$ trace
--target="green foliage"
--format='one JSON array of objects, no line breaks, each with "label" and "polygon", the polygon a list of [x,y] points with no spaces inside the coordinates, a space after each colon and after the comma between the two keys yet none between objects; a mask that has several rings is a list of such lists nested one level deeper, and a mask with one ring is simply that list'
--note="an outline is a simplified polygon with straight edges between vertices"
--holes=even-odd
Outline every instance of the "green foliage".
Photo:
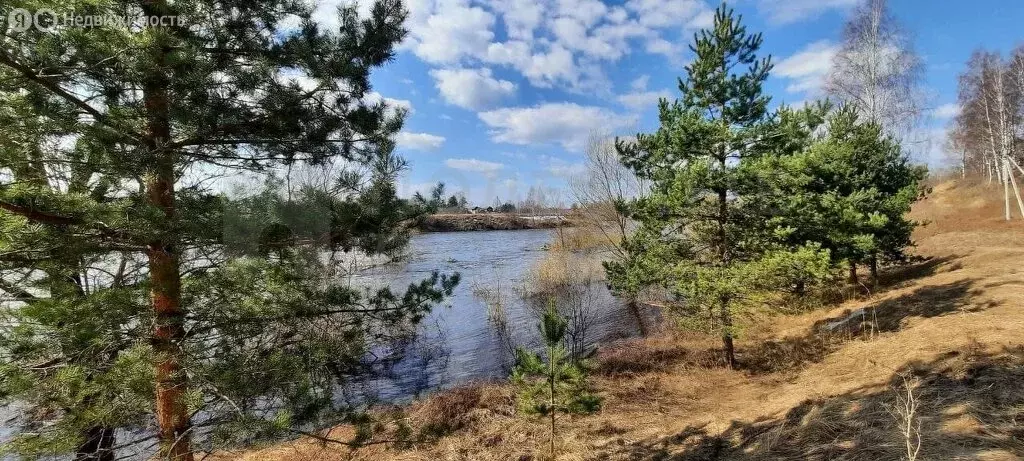
[{"label": "green foliage", "polygon": [[765,161],[764,170],[772,172],[773,179],[764,182],[775,189],[769,206],[778,212],[772,223],[792,230],[785,237],[794,245],[816,242],[829,250],[834,263],[846,262],[863,263],[876,256],[891,262],[903,262],[906,258],[905,249],[912,245],[911,234],[917,223],[906,217],[912,204],[922,195],[922,182],[927,173],[925,167],[912,165],[899,144],[876,124],[862,121],[853,107],[844,105],[826,115],[825,131],[816,141],[791,155],[778,156]]},{"label": "green foliage", "polygon": [[[0,5],[0,18],[14,8],[51,9],[58,15],[179,16],[187,26],[106,25],[5,32],[0,60],[0,291],[15,300],[3,306],[0,337],[0,399],[22,410],[9,424],[16,432],[3,454],[34,458],[81,452],[98,460],[114,459],[113,446],[147,443],[154,434],[157,365],[172,358],[180,368],[169,378],[184,391],[171,402],[186,422],[171,429],[193,435],[204,451],[293,435],[297,429],[363,421],[359,408],[337,398],[335,392],[381,365],[370,356],[392,361],[390,342],[410,333],[416,322],[451,293],[459,277],[434,274],[402,291],[370,290],[345,284],[345,258],[397,255],[409,239],[406,223],[436,208],[444,188],[407,200],[396,197],[395,177],[406,165],[392,150],[405,113],[371,92],[369,73],[394,58],[394,48],[404,37],[405,10],[397,0],[376,1],[367,17],[359,17],[355,4],[341,6],[336,27],[327,30],[312,20],[313,5],[287,0],[230,2],[109,0],[82,2],[15,0]],[[228,200],[212,187],[224,173],[263,175],[305,165],[339,169],[323,183],[310,183],[289,198],[274,182],[256,194]],[[159,291],[181,308],[157,314],[151,293]],[[190,449],[188,440],[164,437],[161,445]],[[113,433],[139,435],[114,442]],[[158,339],[155,326],[171,332]]]},{"label": "green foliage", "polygon": [[[756,57],[762,41],[760,34],[748,34],[738,18],[723,6],[716,13],[713,28],[699,32],[692,47],[697,57],[687,68],[687,78],[680,81],[681,100],[659,103],[660,129],[654,134],[639,134],[635,142],[617,141],[617,147],[624,163],[652,185],[650,194],[636,201],[631,216],[639,222],[639,229],[626,241],[627,260],[605,264],[612,287],[623,293],[635,293],[645,286],[660,285],[669,288],[689,313],[707,312],[716,318],[728,362],[733,366],[732,343],[734,314],[759,303],[762,291],[774,289],[768,282],[782,283],[778,277],[757,277],[788,258],[805,261],[787,265],[786,275],[793,279],[817,279],[823,252],[812,246],[793,248],[786,246],[779,234],[787,232],[770,223],[771,210],[759,205],[759,195],[772,193],[758,184],[767,172],[759,171],[761,158],[781,149],[799,150],[809,136],[798,117],[770,117],[765,110],[770,98],[762,94],[762,86],[771,68],[770,59]],[[786,251],[795,251],[794,255],[784,256]]]},{"label": "green foliage", "polygon": [[566,321],[558,312],[552,299],[539,324],[539,330],[546,354],[543,359],[539,354],[522,349],[517,350],[517,360],[511,376],[512,381],[520,390],[518,399],[521,410],[528,414],[536,414],[550,419],[551,454],[554,458],[556,430],[556,417],[557,413],[570,414],[582,414],[594,412],[600,407],[601,398],[591,393],[588,381],[585,363],[572,361],[564,346],[568,326]]}]

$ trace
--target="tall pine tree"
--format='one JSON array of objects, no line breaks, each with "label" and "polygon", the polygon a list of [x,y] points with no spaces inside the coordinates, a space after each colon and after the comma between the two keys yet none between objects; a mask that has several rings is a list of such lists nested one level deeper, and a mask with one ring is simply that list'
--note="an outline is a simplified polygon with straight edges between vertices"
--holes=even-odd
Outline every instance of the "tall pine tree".
[{"label": "tall pine tree", "polygon": [[679,82],[682,98],[673,102],[662,101],[659,107],[661,127],[655,134],[639,134],[634,142],[620,140],[617,145],[624,163],[652,185],[650,195],[637,201],[633,216],[641,225],[626,244],[628,257],[624,262],[606,264],[612,286],[619,291],[634,292],[643,285],[659,284],[669,288],[689,311],[708,312],[720,333],[727,364],[737,367],[734,351],[734,312],[756,298],[753,294],[767,288],[765,273],[792,255],[818,260],[823,255],[814,248],[788,255],[775,236],[778,230],[769,228],[762,208],[748,205],[757,194],[769,192],[758,187],[758,158],[779,145],[778,137],[788,135],[767,112],[768,97],[762,94],[762,86],[771,68],[770,58],[757,58],[762,41],[760,34],[749,34],[738,18],[723,5],[716,12],[712,29],[700,31],[691,47],[697,58],[686,68],[687,77]]},{"label": "tall pine tree", "polygon": [[618,147],[625,164],[635,169],[639,177],[652,183],[652,193],[638,202],[636,217],[642,225],[629,244],[631,257],[626,263],[608,265],[614,284],[636,277],[645,282],[660,280],[667,283],[688,303],[699,304],[717,313],[726,361],[735,367],[731,305],[735,298],[736,268],[747,256],[741,229],[744,216],[738,213],[735,193],[738,166],[752,151],[749,147],[766,117],[767,98],[760,91],[771,67],[770,59],[760,59],[755,55],[762,42],[760,35],[748,33],[731,11],[722,6],[716,11],[713,28],[698,33],[691,48],[697,57],[686,67],[687,78],[680,81],[681,100],[670,103],[662,101],[659,108],[660,129],[652,135],[638,135],[635,143],[619,142]]},{"label": "tall pine tree", "polygon": [[[326,30],[311,19],[311,6],[296,1],[115,0],[95,2],[13,1],[0,6],[4,18],[13,8],[50,9],[57,15],[126,17],[132,22],[3,31],[0,53],[0,287],[14,302],[7,305],[0,344],[0,398],[17,406],[20,432],[4,449],[31,458],[75,452],[78,459],[111,460],[122,449],[156,439],[161,459],[192,460],[192,439],[202,440],[203,451],[293,434],[353,418],[352,409],[334,397],[337,389],[366,370],[365,356],[393,331],[403,330],[449,293],[458,279],[434,275],[399,295],[387,290],[368,292],[341,284],[333,258],[325,259],[320,249],[376,255],[398,252],[409,236],[400,224],[418,210],[395,197],[394,178],[402,163],[393,156],[391,139],[401,126],[403,115],[370,90],[369,73],[392,59],[394,46],[403,39],[405,11],[397,0],[378,0],[365,18],[352,5],[339,8],[337,26]],[[304,193],[299,213],[326,213],[322,238],[289,238],[289,220],[279,215],[259,241],[260,252],[233,251],[226,237],[238,216],[224,214],[224,199],[209,191],[209,182],[228,172],[262,172],[297,163],[350,165],[329,191]]]}]

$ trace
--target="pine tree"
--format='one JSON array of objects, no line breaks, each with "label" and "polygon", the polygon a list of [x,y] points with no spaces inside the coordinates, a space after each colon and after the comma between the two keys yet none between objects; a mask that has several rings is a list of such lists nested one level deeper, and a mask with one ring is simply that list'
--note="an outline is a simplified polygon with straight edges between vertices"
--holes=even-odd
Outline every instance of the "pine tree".
[{"label": "pine tree", "polygon": [[[333,398],[334,391],[367,370],[364,354],[392,332],[403,331],[451,291],[458,278],[435,274],[398,295],[386,289],[370,293],[340,284],[336,266],[323,260],[321,250],[388,255],[400,250],[409,236],[401,222],[430,207],[397,200],[393,179],[404,164],[391,153],[404,114],[370,91],[369,72],[392,59],[394,46],[403,39],[405,11],[396,0],[378,1],[363,19],[352,5],[338,9],[338,28],[326,30],[311,20],[311,6],[293,1],[219,2],[195,1],[26,2],[14,0],[0,7],[3,16],[12,8],[51,8],[57,15],[128,16],[135,23],[6,32],[0,54],[0,154],[0,289],[18,302],[6,311],[0,351],[0,397],[26,408],[16,423],[22,431],[4,449],[29,458],[74,453],[80,459],[111,460],[117,445],[130,447],[157,438],[161,459],[192,460],[193,437],[207,450],[285,436],[355,418],[353,409]],[[273,204],[281,194],[267,194],[265,204],[242,205],[243,212],[225,214],[226,200],[208,188],[221,171],[262,173],[282,165],[336,163],[360,167],[342,172],[331,190],[305,191],[300,200]],[[232,247],[230,228],[258,216],[276,216],[250,252]],[[325,212],[317,238],[294,238],[295,218]],[[141,434],[115,443],[115,433]]]},{"label": "pine tree", "polygon": [[896,140],[883,132],[880,125],[862,120],[857,109],[849,105],[842,105],[837,109],[829,111],[823,134],[800,151],[771,159],[772,163],[764,167],[773,171],[776,177],[774,184],[780,187],[771,197],[777,215],[773,220],[775,225],[792,229],[787,238],[795,245],[816,241],[829,251],[834,264],[846,263],[851,269],[851,281],[857,283],[855,266],[866,262],[870,266],[872,287],[877,285],[878,261],[901,262],[906,260],[905,249],[912,245],[911,234],[917,223],[905,217],[911,206],[922,194],[921,184],[926,174],[925,168],[913,165]]},{"label": "pine tree", "polygon": [[[662,101],[659,107],[661,127],[655,134],[639,134],[634,142],[616,142],[624,163],[635,170],[638,177],[651,183],[651,193],[637,201],[633,217],[641,226],[626,244],[626,261],[606,264],[613,289],[630,293],[652,283],[668,287],[688,311],[704,311],[714,318],[721,336],[726,363],[737,367],[733,345],[734,311],[755,298],[752,293],[765,287],[750,274],[764,272],[760,261],[767,253],[785,250],[777,246],[776,230],[765,226],[769,219],[751,204],[759,193],[769,193],[756,180],[757,159],[780,144],[778,138],[787,135],[766,111],[769,98],[762,94],[762,86],[771,68],[770,59],[756,57],[762,42],[760,34],[749,34],[732,11],[722,6],[716,12],[713,28],[699,32],[691,49],[697,54],[680,83],[682,99],[672,102]],[[774,253],[773,262],[783,254]]]},{"label": "pine tree", "polygon": [[585,364],[571,359],[564,345],[567,331],[567,322],[558,312],[552,299],[538,326],[546,354],[545,359],[535,353],[521,349],[517,349],[517,360],[511,376],[512,382],[520,388],[519,402],[521,407],[525,412],[549,418],[550,426],[550,453],[553,460],[555,456],[556,418],[558,413],[569,414],[591,413],[599,408],[601,399],[591,393],[586,373]]}]

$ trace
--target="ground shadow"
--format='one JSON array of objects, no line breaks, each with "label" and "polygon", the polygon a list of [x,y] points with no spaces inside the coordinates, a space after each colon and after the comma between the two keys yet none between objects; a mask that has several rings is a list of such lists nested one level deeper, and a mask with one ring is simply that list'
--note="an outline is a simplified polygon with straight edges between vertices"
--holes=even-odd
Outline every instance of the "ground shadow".
[{"label": "ground shadow", "polygon": [[962,257],[956,254],[942,257],[916,257],[904,264],[886,267],[881,270],[879,276],[879,287],[885,289],[896,288],[908,282],[942,272],[950,272],[962,269],[962,265],[958,260]]},{"label": "ground shadow", "polygon": [[856,339],[868,339],[879,333],[897,331],[901,329],[909,318],[931,318],[958,312],[973,312],[992,307],[994,302],[980,302],[978,298],[983,290],[975,287],[977,281],[973,279],[964,279],[945,284],[924,286],[906,294],[875,302],[855,311],[847,311],[840,315],[817,321],[804,336],[790,337],[779,340],[765,341],[739,351],[739,360],[743,368],[754,373],[766,373],[782,371],[818,362],[845,342]]},{"label": "ground shadow", "polygon": [[[1019,384],[1024,381],[1024,348],[1017,347],[992,354],[982,353],[976,348],[961,352],[952,352],[930,363],[913,362],[894,373],[886,386],[875,386],[823,399],[808,400],[781,415],[752,422],[735,421],[721,434],[709,434],[705,425],[691,426],[671,436],[624,444],[595,458],[606,460],[827,460],[831,459],[866,460],[906,459],[908,447],[904,430],[906,421],[911,421],[910,450],[921,441],[918,459],[1013,459],[1024,455],[1024,395]],[[911,417],[905,414],[908,387],[916,407]]]}]

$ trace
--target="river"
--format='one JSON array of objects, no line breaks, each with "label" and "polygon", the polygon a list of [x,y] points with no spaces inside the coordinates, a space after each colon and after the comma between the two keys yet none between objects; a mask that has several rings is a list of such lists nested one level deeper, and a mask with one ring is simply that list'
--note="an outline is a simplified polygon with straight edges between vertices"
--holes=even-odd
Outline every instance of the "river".
[{"label": "river", "polygon": [[[406,347],[406,354],[386,375],[357,384],[353,391],[360,397],[388,403],[402,403],[431,392],[470,382],[506,378],[511,360],[509,344],[536,347],[539,341],[537,330],[537,309],[545,301],[522,296],[524,284],[529,280],[531,270],[548,252],[544,249],[554,235],[553,230],[515,230],[435,233],[418,234],[411,239],[407,255],[399,262],[375,266],[361,271],[351,280],[354,285],[374,286],[389,285],[401,292],[409,283],[422,280],[436,270],[446,273],[459,272],[463,278],[451,297],[425,317],[415,340]],[[585,344],[588,348],[598,344],[639,335],[658,325],[658,313],[650,308],[630,308],[611,294],[601,281],[589,285],[585,301],[589,320]],[[488,304],[480,293],[500,287],[507,317],[506,341],[489,316]],[[151,454],[150,447],[135,447],[136,451],[120,450],[118,454],[126,459],[144,459]],[[0,442],[13,435],[13,428],[0,423]],[[18,410],[0,407],[0,416],[4,421]],[[120,430],[117,438],[122,441],[133,436]]]},{"label": "river", "polygon": [[[424,319],[420,337],[387,380],[374,380],[369,389],[385,402],[403,401],[436,390],[474,381],[505,378],[511,361],[510,344],[534,347],[540,342],[537,332],[538,304],[543,308],[544,300],[522,295],[532,269],[548,253],[544,247],[552,241],[554,230],[530,230],[427,233],[413,236],[404,261],[363,271],[354,282],[373,284],[386,283],[397,289],[429,276],[434,269],[444,273],[459,272],[462,278],[453,295]],[[587,347],[642,334],[658,322],[657,313],[647,308],[630,308],[612,295],[602,280],[589,285],[585,301],[588,318],[585,342]],[[493,296],[499,290],[507,318],[507,335],[503,336],[499,327],[489,319],[487,293]]]}]

